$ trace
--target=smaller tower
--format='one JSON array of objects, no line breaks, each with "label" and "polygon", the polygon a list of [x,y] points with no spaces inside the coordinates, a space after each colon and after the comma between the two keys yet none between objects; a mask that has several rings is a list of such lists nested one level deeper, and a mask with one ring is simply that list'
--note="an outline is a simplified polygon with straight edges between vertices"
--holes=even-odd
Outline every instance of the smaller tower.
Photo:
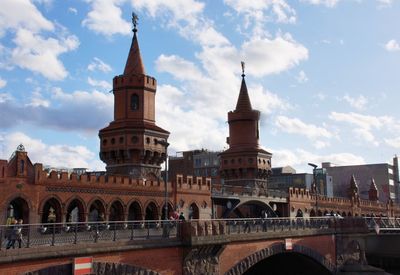
[{"label": "smaller tower", "polygon": [[245,80],[244,65],[242,61],[242,79],[241,86],[235,110],[228,113],[229,135],[227,142],[230,148],[220,154],[221,161],[220,168],[221,177],[224,181],[224,184],[254,188],[258,189],[260,193],[265,193],[267,188],[267,179],[271,170],[271,160],[272,154],[262,149],[259,144],[259,126],[260,112],[257,110],[253,110],[251,104]]},{"label": "smaller tower", "polygon": [[369,200],[374,201],[378,201],[379,195],[378,189],[375,183],[374,178],[371,178],[371,182],[369,191],[368,192],[369,196]]}]

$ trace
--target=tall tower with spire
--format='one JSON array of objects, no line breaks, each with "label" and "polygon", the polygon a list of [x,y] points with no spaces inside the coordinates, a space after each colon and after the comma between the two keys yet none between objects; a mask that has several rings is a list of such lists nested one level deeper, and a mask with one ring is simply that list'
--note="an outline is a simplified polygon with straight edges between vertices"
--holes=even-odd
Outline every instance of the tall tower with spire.
[{"label": "tall tower with spire", "polygon": [[228,113],[229,135],[227,142],[230,148],[220,154],[221,160],[221,164],[220,169],[221,177],[226,185],[231,185],[247,187],[256,189],[261,193],[265,192],[267,188],[267,179],[271,169],[271,160],[272,154],[262,149],[259,144],[259,126],[260,112],[252,108],[245,80],[244,65],[242,61],[242,79],[241,86],[235,110]]},{"label": "tall tower with spire", "polygon": [[106,163],[106,169],[108,174],[125,175],[129,175],[136,178],[155,180],[160,178],[161,164],[166,158],[167,142],[169,132],[159,127],[155,123],[155,99],[157,84],[156,79],[145,74],[145,70],[140,52],[137,36],[137,17],[133,12],[132,16],[133,28],[133,35],[131,47],[128,56],[123,74],[114,77],[113,82],[114,106],[114,120],[106,127],[99,131],[100,145],[100,159]]}]

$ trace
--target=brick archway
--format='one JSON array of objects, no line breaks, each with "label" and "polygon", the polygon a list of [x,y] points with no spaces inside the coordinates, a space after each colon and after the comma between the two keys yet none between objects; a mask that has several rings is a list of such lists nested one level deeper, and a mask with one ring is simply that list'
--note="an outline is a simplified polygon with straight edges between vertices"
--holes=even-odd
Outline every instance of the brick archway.
[{"label": "brick archway", "polygon": [[[226,272],[225,275],[236,275],[245,273],[249,269],[256,264],[269,257],[279,254],[288,252],[285,249],[284,244],[276,244],[258,251],[241,260],[241,261]],[[307,256],[311,258],[323,266],[333,274],[335,270],[335,265],[318,252],[308,247],[303,246],[299,245],[293,245],[292,252],[298,253]]]}]

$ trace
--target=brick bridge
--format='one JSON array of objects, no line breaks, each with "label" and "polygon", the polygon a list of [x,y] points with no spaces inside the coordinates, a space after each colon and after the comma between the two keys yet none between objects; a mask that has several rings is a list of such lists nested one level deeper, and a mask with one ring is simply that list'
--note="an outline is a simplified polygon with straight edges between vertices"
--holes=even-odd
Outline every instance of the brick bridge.
[{"label": "brick bridge", "polygon": [[[366,261],[385,267],[394,268],[400,257],[400,219],[384,219],[348,218],[342,219],[326,218],[276,219],[263,219],[197,220],[178,223],[168,222],[163,224],[158,221],[134,222],[55,224],[24,225],[21,229],[23,240],[21,248],[5,249],[6,241],[1,242],[0,259],[0,274],[71,274],[73,258],[83,256],[93,256],[95,274],[258,274],[257,270],[270,271],[274,274],[292,274],[291,268],[296,267],[296,274],[356,274],[368,271],[372,274],[387,274],[380,269],[369,266]],[[1,227],[1,240],[10,233],[11,227]]]}]

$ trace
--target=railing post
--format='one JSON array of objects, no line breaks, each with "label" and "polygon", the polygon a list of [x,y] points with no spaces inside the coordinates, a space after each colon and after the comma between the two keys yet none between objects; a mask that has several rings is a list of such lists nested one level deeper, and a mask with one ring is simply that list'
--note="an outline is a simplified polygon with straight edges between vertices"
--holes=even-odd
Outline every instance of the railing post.
[{"label": "railing post", "polygon": [[150,222],[147,222],[147,239],[151,238],[150,237]]},{"label": "railing post", "polygon": [[74,244],[77,244],[77,230],[78,232],[77,228],[78,230],[78,225],[79,224],[75,223],[74,228]]},{"label": "railing post", "polygon": [[52,224],[52,230],[53,228],[52,233],[52,241],[51,246],[54,246],[55,244],[55,231],[56,227],[55,224]]},{"label": "railing post", "polygon": [[134,228],[135,224],[134,221],[131,225],[131,233],[130,240],[133,240],[134,236]]},{"label": "railing post", "polygon": [[94,242],[97,243],[99,235],[99,227],[98,223],[96,223],[95,234]]},{"label": "railing post", "polygon": [[28,225],[27,230],[27,241],[26,248],[29,248],[30,246],[30,237],[31,227],[32,226]]},{"label": "railing post", "polygon": [[117,228],[116,223],[114,223],[113,230],[113,240],[115,243],[116,239],[116,226]]},{"label": "railing post", "polygon": [[4,229],[2,228],[4,228],[3,226],[0,230],[0,252],[2,249],[3,237],[3,233]]}]

